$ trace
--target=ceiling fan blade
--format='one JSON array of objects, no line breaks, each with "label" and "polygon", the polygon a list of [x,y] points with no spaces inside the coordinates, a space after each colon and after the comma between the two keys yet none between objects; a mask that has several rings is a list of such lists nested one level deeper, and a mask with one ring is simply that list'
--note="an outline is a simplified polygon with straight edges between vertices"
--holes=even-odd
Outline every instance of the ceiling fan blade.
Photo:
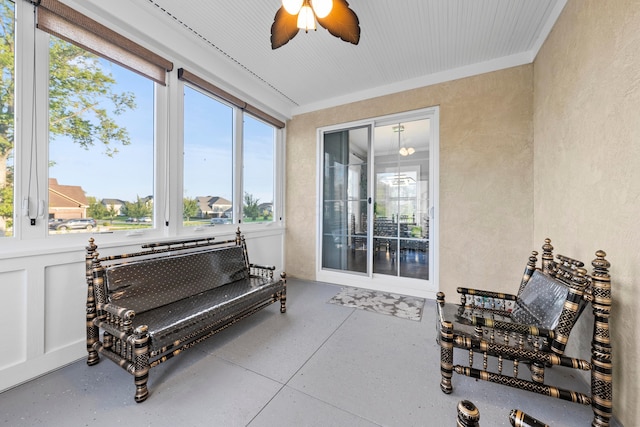
[{"label": "ceiling fan blade", "polygon": [[317,19],[318,23],[333,35],[343,40],[351,43],[357,45],[360,37],[360,31],[359,20],[354,11],[349,8],[349,3],[345,0],[333,0],[333,7],[330,13],[325,18]]},{"label": "ceiling fan blade", "polygon": [[297,16],[289,14],[283,7],[280,7],[275,16],[274,21],[271,27],[271,43],[272,49],[276,49],[287,43],[296,36],[299,30],[297,26]]}]

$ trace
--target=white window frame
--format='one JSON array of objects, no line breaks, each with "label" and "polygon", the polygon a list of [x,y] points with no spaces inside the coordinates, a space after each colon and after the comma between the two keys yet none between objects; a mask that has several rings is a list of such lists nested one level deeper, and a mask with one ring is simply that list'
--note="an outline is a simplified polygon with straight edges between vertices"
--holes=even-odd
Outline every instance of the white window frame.
[{"label": "white window frame", "polygon": [[[166,86],[154,84],[154,198],[153,228],[132,232],[121,231],[102,233],[71,233],[63,235],[49,235],[48,231],[48,84],[49,34],[39,30],[34,31],[33,6],[27,1],[15,0],[16,23],[16,41],[15,62],[16,72],[15,93],[14,206],[13,237],[0,237],[0,258],[35,254],[61,250],[75,250],[86,245],[90,236],[99,239],[102,247],[137,244],[178,236],[185,237],[207,235],[228,234],[232,228],[214,230],[204,227],[182,227],[183,167],[182,163],[183,137],[183,82],[179,81],[175,69],[167,74]],[[286,130],[274,127],[275,136],[274,157],[274,221],[266,223],[239,223],[234,220],[234,227],[260,235],[261,231],[281,233],[285,226],[284,203],[285,152],[284,147]],[[242,186],[242,143],[234,142],[234,211],[237,218],[241,218],[243,197]],[[30,173],[31,155],[30,138],[33,120],[32,108],[34,98],[36,106],[37,124],[35,129],[37,160]],[[42,205],[44,210],[33,226],[22,211],[22,201],[28,196],[31,216]],[[234,108],[236,136],[242,134],[242,109]],[[33,72],[36,78],[35,98],[33,91]],[[34,196],[37,183],[39,196]],[[31,194],[27,193],[31,178]],[[36,65],[33,69],[34,49]],[[258,116],[251,115],[254,119],[261,120]]]}]

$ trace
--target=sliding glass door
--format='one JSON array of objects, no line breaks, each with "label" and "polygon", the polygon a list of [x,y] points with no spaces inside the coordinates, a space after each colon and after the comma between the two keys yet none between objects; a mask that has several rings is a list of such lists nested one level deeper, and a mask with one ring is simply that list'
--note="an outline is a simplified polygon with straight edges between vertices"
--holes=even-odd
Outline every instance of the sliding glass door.
[{"label": "sliding glass door", "polygon": [[370,133],[369,126],[352,129],[325,133],[323,147],[322,237],[322,268],[368,274],[368,226],[367,222],[368,212],[368,173],[368,160]]},{"label": "sliding glass door", "polygon": [[375,177],[373,231],[373,273],[429,280],[429,118],[408,122],[399,122],[375,127],[374,140],[374,171]]},{"label": "sliding glass door", "polygon": [[320,130],[319,151],[320,158],[318,230],[319,238],[317,279],[342,284],[431,296],[435,295],[437,275],[434,248],[437,235],[437,107],[416,112],[329,128]]}]

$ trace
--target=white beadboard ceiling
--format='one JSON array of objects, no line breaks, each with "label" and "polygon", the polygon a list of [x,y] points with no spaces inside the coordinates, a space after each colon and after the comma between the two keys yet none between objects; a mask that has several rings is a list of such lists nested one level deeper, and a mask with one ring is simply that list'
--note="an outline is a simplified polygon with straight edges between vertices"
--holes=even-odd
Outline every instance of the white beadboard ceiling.
[{"label": "white beadboard ceiling", "polygon": [[[270,27],[282,0],[135,0],[138,6],[178,32],[200,44],[235,70],[236,78],[249,82],[248,87],[259,85],[263,90],[258,103],[264,105],[277,105],[278,113],[286,117],[321,108],[532,62],[563,8],[567,0],[350,0],[349,5],[359,17],[361,32],[360,44],[353,45],[334,37],[321,27],[315,32],[300,31],[289,43],[275,50],[270,47]],[[111,2],[90,1],[107,10]]]}]

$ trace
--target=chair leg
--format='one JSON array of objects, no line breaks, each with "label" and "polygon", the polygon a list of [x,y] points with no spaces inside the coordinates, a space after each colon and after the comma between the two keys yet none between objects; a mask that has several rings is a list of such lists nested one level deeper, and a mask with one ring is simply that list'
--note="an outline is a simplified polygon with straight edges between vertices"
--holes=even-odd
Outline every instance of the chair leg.
[{"label": "chair leg", "polygon": [[280,276],[281,276],[281,280],[283,280],[285,284],[285,288],[281,291],[280,296],[280,301],[281,305],[280,310],[281,314],[286,312],[286,302],[287,298],[286,285],[286,273],[282,272]]},{"label": "chair leg", "polygon": [[440,367],[441,373],[441,377],[440,389],[446,394],[452,393],[453,389],[451,380],[453,372],[453,337],[452,324],[449,322],[444,322],[441,328],[440,334],[441,358]]},{"label": "chair leg", "polygon": [[543,363],[533,362],[530,366],[532,381],[536,383],[543,384],[544,382],[545,367]]},{"label": "chair leg", "polygon": [[280,297],[280,312],[282,313],[286,313],[286,291],[282,291]]},{"label": "chair leg", "polygon": [[606,254],[604,251],[596,251],[596,258],[591,262],[594,269],[592,294],[594,298],[592,305],[594,317],[594,322],[591,352],[592,359],[591,382],[592,406],[594,414],[593,427],[609,427],[612,415],[612,380],[613,376],[612,361],[612,350],[610,338],[609,322],[612,302],[610,277],[608,271],[610,264],[605,258]]}]

